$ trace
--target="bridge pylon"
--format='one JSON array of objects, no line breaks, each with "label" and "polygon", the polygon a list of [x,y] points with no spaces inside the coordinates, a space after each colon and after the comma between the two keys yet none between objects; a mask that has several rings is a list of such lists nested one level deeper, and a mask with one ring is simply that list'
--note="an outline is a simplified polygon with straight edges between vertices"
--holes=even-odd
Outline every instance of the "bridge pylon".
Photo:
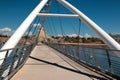
[{"label": "bridge pylon", "polygon": [[47,36],[45,32],[44,27],[41,27],[38,37],[38,41],[41,42],[46,40]]}]

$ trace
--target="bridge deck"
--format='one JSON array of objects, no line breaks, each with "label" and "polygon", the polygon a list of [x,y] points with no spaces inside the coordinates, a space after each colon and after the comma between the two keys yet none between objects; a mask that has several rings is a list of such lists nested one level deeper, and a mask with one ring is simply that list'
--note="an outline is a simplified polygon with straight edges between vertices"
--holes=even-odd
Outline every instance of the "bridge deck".
[{"label": "bridge deck", "polygon": [[97,78],[101,78],[103,77],[99,75],[95,73],[94,73],[87,69],[79,65],[80,66],[78,66],[66,57],[58,52],[42,44],[40,44],[35,47],[26,63],[21,70],[17,72],[13,78],[10,80],[92,80]]}]

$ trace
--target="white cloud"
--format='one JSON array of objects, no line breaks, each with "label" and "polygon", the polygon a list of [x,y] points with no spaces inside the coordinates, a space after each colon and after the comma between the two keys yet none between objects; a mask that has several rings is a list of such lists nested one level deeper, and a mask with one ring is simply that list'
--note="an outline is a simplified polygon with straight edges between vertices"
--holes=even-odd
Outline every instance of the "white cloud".
[{"label": "white cloud", "polygon": [[[77,37],[78,35],[79,34],[68,34],[65,36],[73,37]],[[56,36],[61,37],[64,35],[59,34]],[[80,35],[78,36],[80,37],[84,37]]]},{"label": "white cloud", "polygon": [[85,33],[84,37],[87,38],[91,37],[91,35],[87,33]]},{"label": "white cloud", "polygon": [[75,34],[71,34],[67,36],[71,37],[77,37],[79,35]]},{"label": "white cloud", "polygon": [[11,36],[15,31],[8,27],[4,27],[6,28],[1,28],[0,30],[0,34],[5,35]]},{"label": "white cloud", "polygon": [[59,37],[62,37],[62,35],[60,34],[56,35]]},{"label": "white cloud", "polygon": [[[72,37],[76,37],[79,35],[77,34],[70,34],[67,36]],[[80,34],[79,36],[82,37]]]},{"label": "white cloud", "polygon": [[33,27],[41,27],[41,24],[32,24]]},{"label": "white cloud", "polygon": [[28,35],[28,36],[32,36],[32,32],[30,30],[29,35],[28,34],[28,32],[25,33],[25,37],[26,36]]},{"label": "white cloud", "polygon": [[0,30],[0,31],[4,31],[2,32],[7,31],[12,31],[11,28],[6,27],[1,29]]}]

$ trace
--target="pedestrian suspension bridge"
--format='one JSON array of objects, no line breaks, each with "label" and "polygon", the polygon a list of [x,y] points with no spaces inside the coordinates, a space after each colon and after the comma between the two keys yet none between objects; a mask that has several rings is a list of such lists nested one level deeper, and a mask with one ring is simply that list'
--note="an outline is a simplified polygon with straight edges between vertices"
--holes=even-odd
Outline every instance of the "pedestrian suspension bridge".
[{"label": "pedestrian suspension bridge", "polygon": [[[39,4],[37,6],[29,15],[18,28],[16,31],[2,47],[0,50],[0,80],[53,80],[99,80],[120,79],[120,45],[111,37],[99,26],[79,10],[67,1],[65,0],[41,0]],[[100,37],[100,39],[107,45],[103,45],[101,44],[95,45],[83,44],[81,41],[81,30],[82,24],[83,24]],[[77,35],[77,39],[76,43],[70,43],[65,40],[70,38],[66,38],[66,34],[65,28],[69,28],[67,29],[68,31],[71,27]],[[61,10],[63,7],[69,11],[69,13],[62,10]],[[51,11],[52,6],[53,6],[56,5],[56,9]],[[71,23],[68,21],[71,20]]]}]

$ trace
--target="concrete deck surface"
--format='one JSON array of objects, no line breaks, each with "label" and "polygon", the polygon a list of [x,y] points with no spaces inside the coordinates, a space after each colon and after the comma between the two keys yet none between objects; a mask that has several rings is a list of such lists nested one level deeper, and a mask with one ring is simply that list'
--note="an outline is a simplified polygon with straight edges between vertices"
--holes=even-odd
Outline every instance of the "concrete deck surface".
[{"label": "concrete deck surface", "polygon": [[61,57],[62,55],[58,52],[43,44],[40,44],[36,46],[32,52],[25,65],[15,74],[11,80],[91,80],[95,79],[95,80],[100,77],[102,76],[95,74],[97,73],[93,73],[86,69],[80,66],[78,67],[80,68],[75,67],[76,65],[71,62],[73,64],[69,64],[69,61],[71,60],[65,61],[68,59],[62,59],[65,57]]}]

